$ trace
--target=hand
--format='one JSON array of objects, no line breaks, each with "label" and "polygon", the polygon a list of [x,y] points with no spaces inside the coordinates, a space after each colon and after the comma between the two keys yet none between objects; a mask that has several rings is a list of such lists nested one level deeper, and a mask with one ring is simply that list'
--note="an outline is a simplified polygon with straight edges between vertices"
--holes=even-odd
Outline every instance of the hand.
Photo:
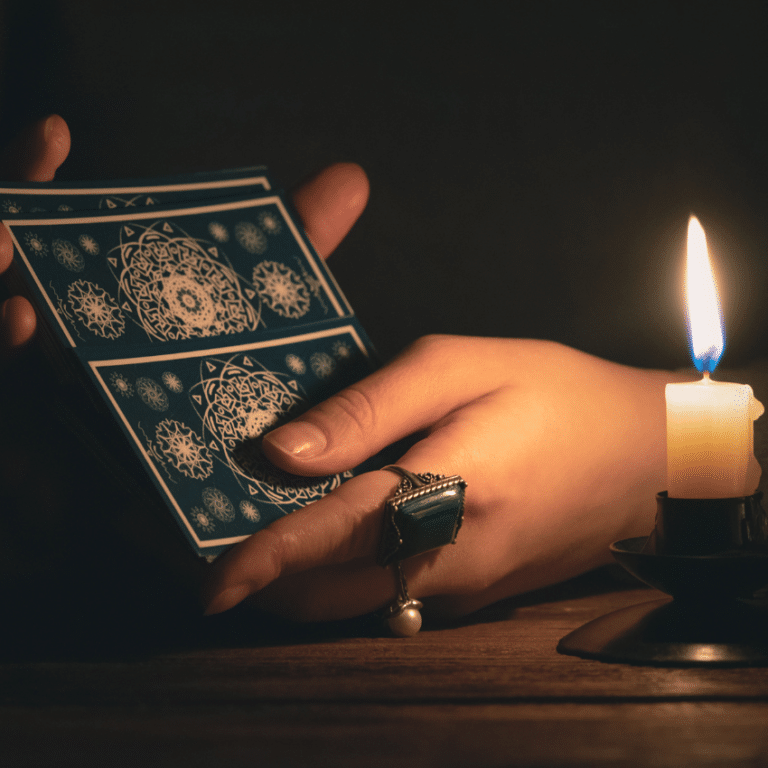
[{"label": "hand", "polygon": [[[66,123],[59,115],[52,115],[46,119],[33,124],[20,134],[11,145],[7,147],[0,158],[0,179],[44,182],[52,180],[56,171],[66,158],[70,148],[70,134]],[[0,305],[0,347],[11,350],[15,350],[27,343],[34,334],[36,326],[36,316],[31,304],[22,296],[13,296]],[[13,258],[13,244],[8,230],[0,224],[0,275],[10,266]]]},{"label": "hand", "polygon": [[[405,435],[425,434],[397,463],[411,471],[461,475],[467,482],[464,524],[455,544],[403,561],[410,593],[435,612],[460,616],[508,596],[562,580],[609,561],[608,546],[613,540],[649,533],[654,521],[655,493],[666,487],[664,383],[684,376],[619,366],[551,342],[437,336],[420,339],[389,365],[264,437],[263,451],[277,466],[299,475],[316,476],[347,470]],[[232,549],[216,563],[204,593],[209,613],[224,611],[248,597],[258,606],[298,620],[327,620],[355,616],[383,607],[395,598],[395,575],[374,563],[381,532],[383,501],[392,494],[400,478],[386,470],[357,476],[321,500],[279,520]]]}]

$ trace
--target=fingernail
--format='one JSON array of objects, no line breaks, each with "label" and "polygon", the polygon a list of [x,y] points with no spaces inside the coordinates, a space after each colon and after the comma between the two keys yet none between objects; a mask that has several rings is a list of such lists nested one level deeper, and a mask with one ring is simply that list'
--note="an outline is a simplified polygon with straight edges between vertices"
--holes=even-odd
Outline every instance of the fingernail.
[{"label": "fingernail", "polygon": [[318,428],[308,422],[292,422],[269,433],[263,439],[282,452],[286,454],[301,458],[312,458],[323,452],[327,443],[324,433]]},{"label": "fingernail", "polygon": [[212,599],[208,604],[204,612],[204,616],[214,615],[229,610],[244,600],[251,593],[247,584],[242,584],[234,587],[231,587],[216,595]]}]

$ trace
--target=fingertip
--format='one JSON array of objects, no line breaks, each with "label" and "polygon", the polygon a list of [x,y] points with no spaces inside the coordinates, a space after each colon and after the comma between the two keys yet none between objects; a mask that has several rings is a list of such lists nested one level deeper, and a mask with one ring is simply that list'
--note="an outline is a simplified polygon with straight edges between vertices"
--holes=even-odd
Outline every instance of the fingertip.
[{"label": "fingertip", "polygon": [[265,435],[262,441],[262,450],[269,460],[283,468],[289,469],[293,467],[296,459],[303,460],[314,458],[320,455],[325,449],[327,445],[327,438],[325,434],[320,428],[309,422],[298,420],[280,427]]},{"label": "fingertip", "polygon": [[4,302],[0,310],[0,337],[2,341],[2,346],[12,351],[18,349],[28,343],[34,335],[36,328],[36,317],[34,309],[26,298],[19,296],[14,296]]},{"label": "fingertip", "polygon": [[69,129],[63,118],[58,115],[51,115],[44,119],[37,121],[19,133],[10,145],[5,148],[0,159],[0,173],[7,179],[43,182],[52,180],[57,170],[69,153],[71,141]]},{"label": "fingertip", "polygon": [[245,584],[227,588],[220,592],[214,594],[209,597],[204,597],[203,601],[205,605],[204,616],[209,616],[221,613],[231,609],[244,600],[250,595],[250,588]]},{"label": "fingertip", "polygon": [[42,139],[42,148],[38,155],[29,167],[26,176],[29,181],[45,182],[53,180],[57,170],[66,159],[71,147],[71,135],[66,121],[60,115],[54,114],[41,123]]},{"label": "fingertip", "polygon": [[363,168],[355,163],[344,162],[331,165],[302,184],[293,194],[294,205],[302,219],[309,238],[322,258],[327,258],[346,235],[362,213],[368,201],[370,190],[369,180]]},{"label": "fingertip", "polygon": [[11,265],[13,258],[13,243],[9,231],[4,225],[0,224],[0,274],[6,271]]}]

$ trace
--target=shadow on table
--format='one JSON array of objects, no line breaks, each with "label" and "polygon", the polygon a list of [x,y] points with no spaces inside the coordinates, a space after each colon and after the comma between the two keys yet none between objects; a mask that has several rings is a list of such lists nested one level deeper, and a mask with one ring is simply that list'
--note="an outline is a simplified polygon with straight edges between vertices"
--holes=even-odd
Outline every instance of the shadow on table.
[{"label": "shadow on table", "polygon": [[[353,638],[381,636],[382,628],[377,615],[371,615],[340,621],[300,624],[243,606],[213,617],[202,617],[197,601],[186,591],[165,586],[151,592],[139,586],[150,574],[137,575],[133,584],[123,582],[119,589],[111,579],[94,580],[86,572],[79,572],[53,583],[45,582],[29,585],[14,597],[6,596],[5,621],[0,632],[0,662],[74,660],[96,662],[147,658],[160,653],[207,648],[261,647],[310,644]],[[557,585],[498,602],[464,618],[449,621],[425,617],[423,632],[437,631],[474,624],[492,623],[509,620],[519,608],[568,600],[625,589],[637,589],[638,582],[629,580],[608,566]]]}]

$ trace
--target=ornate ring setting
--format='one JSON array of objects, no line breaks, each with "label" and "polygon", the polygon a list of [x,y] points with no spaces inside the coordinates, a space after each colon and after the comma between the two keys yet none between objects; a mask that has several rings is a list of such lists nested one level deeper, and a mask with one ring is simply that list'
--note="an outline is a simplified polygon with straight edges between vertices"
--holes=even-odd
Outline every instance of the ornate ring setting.
[{"label": "ornate ring setting", "polygon": [[428,473],[416,474],[396,465],[389,465],[383,468],[400,475],[402,479],[392,496],[386,500],[384,528],[377,558],[378,565],[386,567],[393,562],[397,578],[398,597],[384,612],[383,619],[396,636],[414,636],[420,629],[422,603],[410,597],[401,564],[402,560],[455,542],[463,520],[465,482],[459,475],[445,476]]}]

